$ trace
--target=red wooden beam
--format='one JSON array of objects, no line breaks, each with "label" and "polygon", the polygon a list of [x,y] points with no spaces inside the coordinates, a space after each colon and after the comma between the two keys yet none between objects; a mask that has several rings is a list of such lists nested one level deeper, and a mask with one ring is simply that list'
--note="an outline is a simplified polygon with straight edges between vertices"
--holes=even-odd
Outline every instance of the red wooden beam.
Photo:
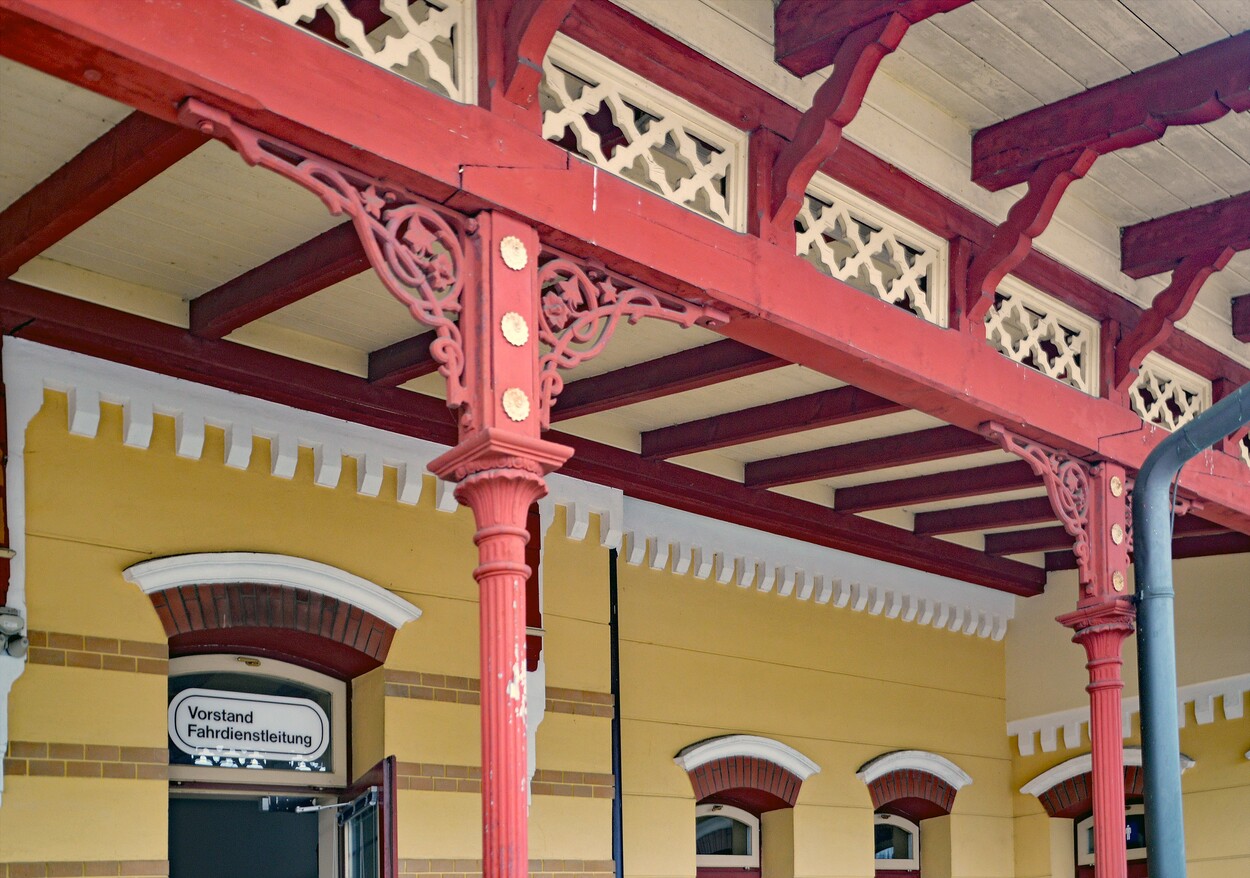
[{"label": "red wooden beam", "polygon": [[566,420],[699,388],[789,365],[785,360],[734,341],[724,340],[570,383],[563,388],[552,412],[552,421]]},{"label": "red wooden beam", "polygon": [[1088,149],[1099,155],[1159,139],[1168,126],[1211,122],[1230,111],[1237,112],[1250,108],[1250,32],[1234,36],[980,130],[973,138],[973,180],[994,192],[1027,180],[1043,162]]},{"label": "red wooden beam", "polygon": [[910,24],[963,5],[970,0],[837,0],[781,0],[777,4],[774,17],[775,60],[791,73],[801,77],[834,63],[838,50],[851,35],[865,27],[897,13]]},{"label": "red wooden beam", "polygon": [[943,510],[915,513],[913,531],[920,534],[936,535],[985,530],[1000,527],[1013,527],[1054,521],[1057,517],[1047,496],[1015,500],[1003,501]]},{"label": "red wooden beam", "polygon": [[190,304],[190,327],[195,334],[207,337],[220,338],[246,324],[371,268],[352,223],[346,222],[194,299]]},{"label": "red wooden beam", "polygon": [[[1172,546],[1172,555],[1174,559],[1180,559],[1230,554],[1250,553],[1250,535],[1234,532],[1224,532],[1215,534],[1174,538]],[[1045,567],[1046,571],[1071,570],[1077,567],[1075,556],[1071,551],[1047,552],[1045,559]]]},{"label": "red wooden beam", "polygon": [[[1250,191],[1215,202],[1186,210],[1124,228],[1121,235],[1121,254],[1122,270],[1131,277],[1140,278],[1172,270],[1189,257],[1228,247],[1235,252],[1250,249]],[[1250,58],[1250,41],[1245,51]]]},{"label": "red wooden beam", "polygon": [[539,84],[543,75],[542,66],[544,57],[555,34],[572,7],[574,0],[514,0],[507,13],[504,29],[504,69],[502,89],[506,98],[524,108],[536,101]]},{"label": "red wooden beam", "polygon": [[439,365],[430,352],[430,346],[437,337],[436,332],[430,331],[417,336],[408,338],[369,353],[368,362],[368,379],[370,383],[386,386],[397,386],[411,380],[437,371]]},{"label": "red wooden beam", "polygon": [[1135,380],[1140,366],[1146,355],[1155,349],[1173,332],[1175,323],[1187,314],[1206,279],[1212,274],[1224,268],[1234,255],[1233,248],[1218,246],[1214,249],[1188,255],[1175,268],[1168,286],[1157,294],[1139,322],[1114,348],[1112,386],[1117,393],[1125,393]]},{"label": "red wooden beam", "polygon": [[1037,487],[1041,483],[1026,461],[1015,461],[1000,464],[842,488],[835,490],[834,508],[840,511],[856,513],[865,511],[906,506]]},{"label": "red wooden beam", "polygon": [[1250,343],[1250,293],[1233,298],[1231,302],[1231,309],[1232,329],[1234,337],[1241,342]]},{"label": "red wooden beam", "polygon": [[0,277],[8,277],[24,264],[194,151],[209,138],[139,111],[128,116],[15,202],[0,214]]},{"label": "red wooden beam", "polygon": [[767,488],[812,481],[948,458],[992,450],[997,446],[980,436],[950,425],[931,429],[867,440],[769,459],[749,462],[745,465],[744,484],[754,488]]},{"label": "red wooden beam", "polygon": [[[1073,537],[1062,526],[985,534],[985,551],[992,555],[1009,555],[1069,549],[1073,543]],[[1212,536],[1230,533],[1226,528],[1196,516],[1189,515],[1178,518],[1175,522],[1173,532],[1176,537]]]},{"label": "red wooden beam", "polygon": [[798,431],[830,426],[906,411],[906,407],[848,385],[838,388],[644,432],[642,436],[642,455],[648,458],[670,458],[774,437]]},{"label": "red wooden beam", "polygon": [[[0,333],[21,337],[401,434],[450,445],[457,440],[457,429],[443,401],[395,388],[370,384],[364,379],[220,339],[197,337],[177,327],[8,281],[0,281]],[[546,438],[574,446],[576,454],[562,472],[623,489],[631,495],[736,523],[1022,595],[1040,594],[1046,574],[1038,568],[999,558],[771,492],[750,490],[735,482],[664,462],[643,460],[635,454],[565,434],[552,433]]]}]

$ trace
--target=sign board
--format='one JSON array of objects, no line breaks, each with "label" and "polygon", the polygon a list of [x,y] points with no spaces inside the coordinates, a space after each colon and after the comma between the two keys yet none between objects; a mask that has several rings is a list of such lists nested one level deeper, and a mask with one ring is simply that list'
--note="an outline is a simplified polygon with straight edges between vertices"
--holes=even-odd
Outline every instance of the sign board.
[{"label": "sign board", "polygon": [[309,699],[191,688],[178,693],[168,707],[168,725],[170,739],[178,749],[193,756],[207,752],[236,751],[253,758],[287,761],[312,761],[322,755],[330,744],[330,723],[322,707]]}]

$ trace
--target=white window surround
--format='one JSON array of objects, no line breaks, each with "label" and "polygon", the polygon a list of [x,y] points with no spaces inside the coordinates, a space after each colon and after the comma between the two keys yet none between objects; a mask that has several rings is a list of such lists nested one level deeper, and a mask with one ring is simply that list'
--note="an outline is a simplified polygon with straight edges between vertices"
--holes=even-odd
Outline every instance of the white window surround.
[{"label": "white window surround", "polygon": [[[1092,771],[1092,754],[1086,753],[1067,760],[1043,772],[1020,788],[1021,793],[1038,797],[1059,784],[1071,779]],[[1123,763],[1125,767],[1140,767],[1142,763],[1141,747],[1126,747],[1123,751]],[[1197,763],[1190,757],[1181,752],[1180,761],[1182,774]]]},{"label": "white window surround", "polygon": [[335,598],[368,612],[397,629],[421,616],[420,609],[384,588],[333,566],[298,557],[276,554],[245,552],[222,552],[189,554],[159,558],[135,564],[123,571],[124,578],[148,594],[188,585],[239,583],[256,583],[288,586]]},{"label": "white window surround", "polygon": [[917,750],[901,750],[881,755],[866,763],[856,772],[856,776],[867,785],[872,783],[884,775],[901,770],[914,770],[930,774],[937,777],[957,791],[973,782],[973,778],[950,760],[932,752]]},{"label": "white window surround", "polygon": [[[1085,706],[1011,721],[1007,725],[1008,737],[1017,737],[1017,745],[1020,755],[1029,756],[1036,752],[1036,741],[1040,740],[1041,752],[1055,752],[1059,747],[1059,733],[1061,729],[1064,749],[1075,749],[1082,744],[1082,728],[1089,722],[1089,707]],[[1228,720],[1241,719],[1244,714],[1244,696],[1250,689],[1250,673],[1178,687],[1177,693],[1178,717],[1181,727],[1186,723],[1186,706],[1192,703],[1197,724],[1205,725],[1216,721],[1216,700],[1221,699],[1223,717]],[[1126,739],[1131,733],[1131,717],[1141,709],[1138,696],[1130,696],[1122,700],[1122,722]]]},{"label": "white window surround", "polygon": [[760,736],[746,735],[727,735],[706,740],[684,747],[674,758],[674,762],[684,770],[688,772],[710,762],[723,758],[737,757],[756,758],[776,764],[793,774],[803,782],[820,770],[820,766],[798,751],[778,741]]},{"label": "white window surround", "polygon": [[920,827],[915,823],[897,815],[881,813],[874,813],[874,825],[887,825],[893,827],[901,827],[909,833],[912,841],[910,857],[897,857],[886,859],[874,859],[875,869],[884,870],[916,870],[920,868]]},{"label": "white window surround", "polygon": [[696,855],[696,863],[697,867],[728,868],[758,867],[760,856],[760,828],[758,818],[746,811],[729,805],[713,804],[696,805],[696,818],[703,816],[724,816],[747,826],[750,832],[749,855]]}]

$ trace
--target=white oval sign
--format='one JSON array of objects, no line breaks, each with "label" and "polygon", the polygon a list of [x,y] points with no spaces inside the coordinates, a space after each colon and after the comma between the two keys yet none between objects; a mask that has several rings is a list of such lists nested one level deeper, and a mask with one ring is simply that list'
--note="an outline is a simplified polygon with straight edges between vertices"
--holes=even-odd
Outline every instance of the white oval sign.
[{"label": "white oval sign", "polygon": [[182,752],[194,755],[225,750],[240,751],[250,757],[291,761],[314,760],[323,754],[329,745],[329,721],[323,709],[313,701],[306,699],[191,688],[180,692],[170,704],[168,712],[169,736]]}]

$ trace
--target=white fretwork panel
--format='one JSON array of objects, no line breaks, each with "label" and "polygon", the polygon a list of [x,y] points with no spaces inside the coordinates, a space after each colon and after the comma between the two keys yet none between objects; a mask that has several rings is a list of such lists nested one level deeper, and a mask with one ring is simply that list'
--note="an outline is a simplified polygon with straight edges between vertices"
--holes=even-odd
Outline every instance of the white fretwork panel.
[{"label": "white fretwork panel", "polygon": [[1210,381],[1152,352],[1145,357],[1129,393],[1130,405],[1144,420],[1174,432],[1211,406],[1212,390]]},{"label": "white fretwork panel", "polygon": [[593,164],[738,231],[745,229],[747,134],[727,124],[562,35],[557,35],[545,58],[541,96],[544,137]]},{"label": "white fretwork panel", "polygon": [[1100,327],[1095,319],[1079,312],[1013,277],[1006,277],[999,286],[994,304],[985,317],[987,340],[1006,357],[1091,395],[1099,394],[1099,363]]},{"label": "white fretwork panel", "polygon": [[873,203],[822,174],[817,174],[808,188],[801,211],[795,219],[796,253],[824,273],[939,326],[948,325],[947,270],[948,242],[904,218]]},{"label": "white fretwork panel", "polygon": [[312,26],[332,24],[335,36],[323,38],[372,64],[392,71],[434,92],[461,102],[473,102],[476,98],[476,76],[475,3],[471,0],[365,0],[361,2],[346,0],[240,0],[269,16],[312,33]]}]

